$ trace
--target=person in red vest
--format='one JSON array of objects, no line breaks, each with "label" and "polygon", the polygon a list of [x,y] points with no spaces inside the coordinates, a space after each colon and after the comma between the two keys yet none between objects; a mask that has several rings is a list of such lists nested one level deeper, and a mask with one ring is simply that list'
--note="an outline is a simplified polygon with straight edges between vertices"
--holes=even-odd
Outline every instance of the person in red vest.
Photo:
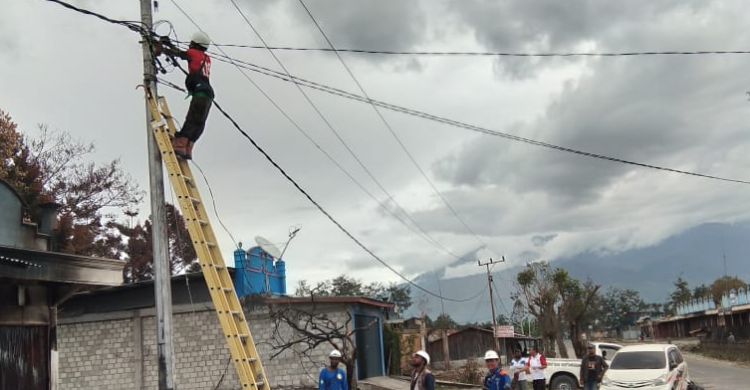
[{"label": "person in red vest", "polygon": [[530,347],[530,354],[527,365],[532,378],[532,384],[533,390],[545,390],[546,386],[546,377],[545,370],[547,366],[546,358],[540,353],[538,351],[536,347]]},{"label": "person in red vest", "polygon": [[166,36],[154,46],[155,55],[163,54],[162,53],[188,61],[188,73],[185,81],[185,85],[191,100],[187,114],[181,130],[175,136],[172,142],[174,151],[177,156],[186,159],[192,159],[192,151],[195,143],[202,135],[215,94],[209,80],[211,67],[211,59],[206,52],[210,43],[210,37],[203,32],[197,32],[192,37],[188,50],[183,51],[174,46]]}]

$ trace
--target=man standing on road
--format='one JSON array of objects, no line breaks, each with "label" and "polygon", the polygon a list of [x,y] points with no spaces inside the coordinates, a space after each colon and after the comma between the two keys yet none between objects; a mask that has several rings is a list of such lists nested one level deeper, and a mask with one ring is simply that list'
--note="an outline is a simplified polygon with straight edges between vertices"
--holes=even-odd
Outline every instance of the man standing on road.
[{"label": "man standing on road", "polygon": [[527,364],[528,369],[531,373],[533,390],[545,390],[546,386],[546,376],[544,371],[547,367],[546,359],[538,350],[536,346],[530,348],[530,355]]},{"label": "man standing on road", "polygon": [[579,378],[581,384],[584,388],[584,390],[596,390],[604,375],[604,374],[609,367],[603,357],[596,354],[596,348],[594,344],[588,344],[588,354],[582,359]]},{"label": "man standing on road", "polygon": [[435,378],[431,371],[426,368],[430,361],[430,356],[425,351],[421,350],[413,355],[410,363],[414,370],[411,376],[411,383],[410,390],[435,390]]},{"label": "man standing on road", "polygon": [[511,381],[510,377],[505,370],[502,370],[499,363],[499,357],[496,351],[490,350],[485,353],[485,361],[488,372],[486,376],[485,375],[483,390],[511,390]]},{"label": "man standing on road", "polygon": [[527,390],[527,382],[526,375],[528,370],[526,366],[528,359],[523,358],[520,348],[514,351],[514,357],[510,363],[510,369],[513,376],[513,390]]},{"label": "man standing on road", "polygon": [[322,369],[319,376],[319,390],[348,390],[348,383],[345,371],[338,367],[342,356],[341,352],[337,350],[333,350],[329,355],[330,364]]}]

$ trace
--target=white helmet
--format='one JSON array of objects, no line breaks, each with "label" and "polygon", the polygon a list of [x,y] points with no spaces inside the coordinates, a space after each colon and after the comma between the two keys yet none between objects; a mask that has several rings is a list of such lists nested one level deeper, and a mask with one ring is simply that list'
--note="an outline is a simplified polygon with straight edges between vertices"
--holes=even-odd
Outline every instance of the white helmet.
[{"label": "white helmet", "polygon": [[430,357],[428,353],[422,350],[419,351],[414,354],[421,357],[426,360],[426,364],[429,364],[430,362]]},{"label": "white helmet", "polygon": [[496,351],[492,350],[489,350],[485,353],[484,360],[499,360],[499,356]]},{"label": "white helmet", "polygon": [[330,352],[329,357],[330,358],[342,358],[342,355],[340,351],[338,350],[334,350]]},{"label": "white helmet", "polygon": [[192,37],[191,38],[191,42],[193,42],[207,49],[210,44],[210,40],[209,36],[205,33],[201,31],[197,31],[199,32],[194,33]]}]

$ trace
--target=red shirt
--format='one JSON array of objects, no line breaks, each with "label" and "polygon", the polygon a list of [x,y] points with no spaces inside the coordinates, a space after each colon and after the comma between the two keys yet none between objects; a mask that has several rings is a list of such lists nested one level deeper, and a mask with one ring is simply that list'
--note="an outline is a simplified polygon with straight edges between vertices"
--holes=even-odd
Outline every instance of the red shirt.
[{"label": "red shirt", "polygon": [[[201,71],[201,75],[206,77],[206,78],[210,77],[210,73],[211,61],[210,57],[203,51],[197,49],[190,48],[186,52],[188,63],[188,69],[189,73]],[[200,70],[202,65],[202,71]]]}]

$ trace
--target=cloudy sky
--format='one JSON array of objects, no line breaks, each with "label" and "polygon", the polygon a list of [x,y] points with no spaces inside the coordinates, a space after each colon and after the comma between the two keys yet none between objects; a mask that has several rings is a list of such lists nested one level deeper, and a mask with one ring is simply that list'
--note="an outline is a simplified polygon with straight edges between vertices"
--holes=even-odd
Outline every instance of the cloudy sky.
[{"label": "cloudy sky", "polygon": [[[316,91],[307,92],[351,149],[396,201],[382,192],[292,85],[257,74],[247,74],[268,94],[327,152],[395,214],[407,213],[431,238],[419,237],[370,198],[303,136],[233,66],[214,62],[212,80],[218,100],[293,177],[369,248],[409,276],[455,264],[455,259],[439,246],[471,260],[467,264],[449,267],[446,277],[480,272],[473,259],[504,254],[511,265],[541,257],[551,259],[588,251],[605,254],[651,245],[699,223],[747,221],[750,187],[634,167],[535,147],[386,111],[385,118],[444,197],[477,236],[469,232],[434,191],[369,106]],[[750,144],[748,55],[585,58],[408,57],[344,54],[345,59],[372,98],[525,137],[645,163],[747,180]],[[308,6],[337,47],[365,49],[546,52],[591,51],[746,50],[746,19],[750,6],[746,1],[633,0],[629,1],[456,1],[308,0]],[[122,159],[124,168],[147,190],[146,134],[142,94],[134,89],[142,77],[140,45],[134,33],[40,0],[5,3],[0,18],[0,108],[10,112],[23,131],[33,133],[41,122],[97,144],[96,160]],[[316,281],[347,273],[371,282],[399,280],[350,241],[303,198],[214,110],[194,155],[212,184],[220,215],[233,234],[248,245],[257,234],[282,243],[291,225],[302,226],[286,255],[292,284],[301,279]],[[325,47],[325,42],[297,1],[237,0],[269,43],[276,46]],[[216,43],[260,44],[228,0],[177,0]],[[349,91],[360,93],[333,53],[277,52],[292,74]],[[139,19],[138,2],[72,1],[117,19]],[[183,41],[196,30],[169,0],[161,0],[155,18],[170,20]],[[228,47],[227,52],[237,58],[280,70],[267,51]],[[164,91],[177,115],[183,116],[188,103],[179,92]],[[233,246],[228,236],[215,225],[227,255]],[[172,72],[165,78],[181,85],[183,77]],[[147,201],[140,217],[148,215]]]}]

